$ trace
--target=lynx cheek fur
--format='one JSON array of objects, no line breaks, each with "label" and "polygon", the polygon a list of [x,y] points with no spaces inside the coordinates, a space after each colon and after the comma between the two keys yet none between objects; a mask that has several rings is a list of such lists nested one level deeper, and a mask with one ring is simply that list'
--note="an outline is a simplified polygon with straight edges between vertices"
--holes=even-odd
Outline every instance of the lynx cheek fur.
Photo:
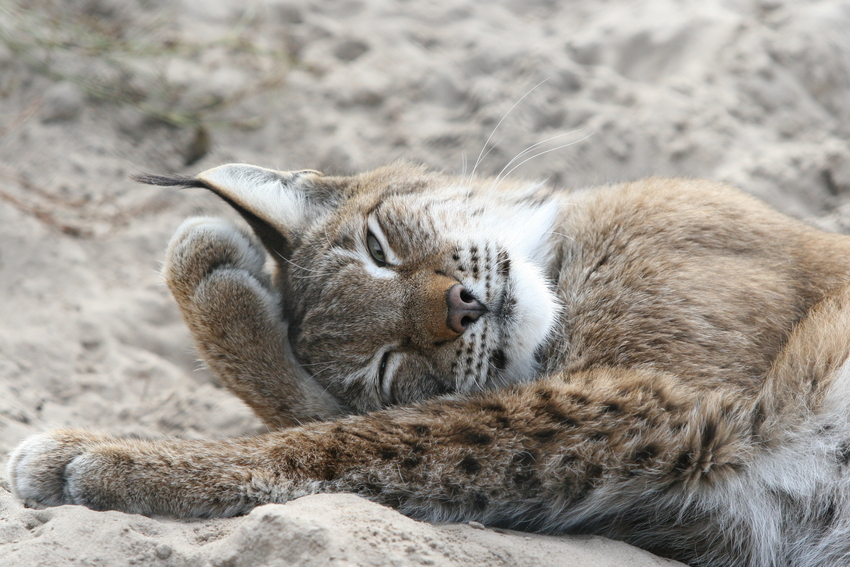
[{"label": "lynx cheek fur", "polygon": [[206,362],[275,431],[257,437],[210,441],[121,439],[83,430],[53,430],[29,439],[13,452],[9,466],[10,483],[17,496],[50,505],[69,503],[148,514],[227,516],[313,492],[353,491],[418,518],[434,521],[469,521],[552,533],[579,532],[608,535],[696,565],[835,566],[850,564],[850,239],[809,228],[724,185],[704,181],[655,179],[568,193],[533,185],[455,178],[400,164],[353,177],[326,177],[313,171],[277,172],[244,165],[222,166],[193,178],[144,176],[146,183],[210,188],[240,211],[275,262],[274,278],[264,273],[265,253],[255,238],[217,219],[190,219],[179,228],[168,251],[164,273]]}]

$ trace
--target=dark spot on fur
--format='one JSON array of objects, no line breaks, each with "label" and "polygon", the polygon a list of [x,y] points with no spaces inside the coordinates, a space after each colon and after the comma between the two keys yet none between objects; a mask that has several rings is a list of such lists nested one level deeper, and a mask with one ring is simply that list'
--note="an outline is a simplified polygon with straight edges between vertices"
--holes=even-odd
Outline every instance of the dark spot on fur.
[{"label": "dark spot on fur", "polygon": [[566,428],[573,428],[578,427],[579,423],[573,418],[566,414],[561,406],[555,401],[550,400],[540,406],[541,411],[547,413],[556,422],[560,425]]},{"label": "dark spot on fur", "polygon": [[718,424],[713,421],[708,421],[703,425],[702,434],[702,439],[701,443],[704,448],[708,448],[712,443],[716,437],[717,433]]},{"label": "dark spot on fur", "polygon": [[538,398],[542,400],[547,401],[551,399],[553,394],[550,390],[543,388],[539,388],[535,393]]},{"label": "dark spot on fur", "polygon": [[381,459],[389,460],[398,457],[398,453],[396,449],[391,447],[382,447],[378,449],[378,454]]},{"label": "dark spot on fur", "polygon": [[490,435],[484,432],[472,429],[467,429],[460,432],[459,436],[464,443],[474,445],[486,445],[493,442],[493,437]]},{"label": "dark spot on fur", "polygon": [[606,441],[610,438],[610,434],[606,432],[595,432],[588,437],[592,441],[599,442]]},{"label": "dark spot on fur", "polygon": [[573,401],[576,405],[581,406],[583,407],[588,405],[589,404],[589,400],[585,397],[583,395],[577,394],[573,394],[571,397]]},{"label": "dark spot on fur", "polygon": [[530,470],[522,470],[522,471],[515,473],[512,478],[512,482],[517,485],[523,485],[528,483],[535,477],[535,473]]},{"label": "dark spot on fur", "polygon": [[410,450],[412,453],[421,454],[426,453],[427,451],[426,447],[418,443],[415,443],[410,446]]},{"label": "dark spot on fur", "polygon": [[482,467],[478,460],[474,457],[470,455],[465,456],[458,465],[460,469],[467,474],[475,474],[479,472]]},{"label": "dark spot on fur", "polygon": [[500,316],[504,320],[510,320],[514,315],[516,307],[516,299],[512,296],[508,296],[502,303]]},{"label": "dark spot on fur", "polygon": [[585,482],[582,488],[582,492],[586,494],[597,487],[602,479],[603,469],[598,465],[592,465],[587,469]]},{"label": "dark spot on fur", "polygon": [[490,356],[490,364],[499,370],[503,370],[507,367],[508,363],[505,353],[502,349],[496,349]]},{"label": "dark spot on fur", "polygon": [[611,403],[607,403],[602,406],[602,413],[613,414],[619,414],[623,412],[619,404],[613,402]]},{"label": "dark spot on fur", "polygon": [[539,440],[543,441],[550,440],[558,434],[558,430],[553,428],[547,428],[534,431],[530,434]]},{"label": "dark spot on fur", "polygon": [[640,449],[634,454],[633,459],[637,464],[643,463],[656,457],[659,453],[659,449],[656,445],[650,444]]},{"label": "dark spot on fur", "polygon": [[423,437],[428,435],[432,432],[429,426],[422,424],[416,424],[411,426],[411,428],[414,434],[419,437]]},{"label": "dark spot on fur", "polygon": [[480,493],[474,493],[472,496],[472,507],[474,512],[479,513],[483,512],[488,507],[489,503],[489,499],[484,495]]},{"label": "dark spot on fur", "polygon": [[578,458],[575,454],[567,453],[561,458],[560,463],[561,466],[568,466],[576,462]]},{"label": "dark spot on fur", "polygon": [[419,465],[422,460],[418,457],[405,457],[401,462],[401,466],[407,469],[411,469]]},{"label": "dark spot on fur", "polygon": [[690,469],[693,463],[692,455],[688,452],[683,452],[679,457],[673,467],[674,472],[683,473]]},{"label": "dark spot on fur", "polygon": [[511,418],[506,414],[496,416],[495,420],[499,427],[506,428],[510,428],[512,424]]},{"label": "dark spot on fur", "polygon": [[753,412],[752,423],[752,435],[760,438],[760,431],[762,426],[766,419],[766,415],[765,408],[762,402],[756,404]]},{"label": "dark spot on fur", "polygon": [[498,254],[498,260],[499,274],[506,278],[509,275],[511,267],[511,261],[506,251],[500,250]]},{"label": "dark spot on fur", "polygon": [[326,463],[322,470],[320,474],[321,479],[327,481],[333,480],[337,478],[337,470],[335,465],[330,463]]}]

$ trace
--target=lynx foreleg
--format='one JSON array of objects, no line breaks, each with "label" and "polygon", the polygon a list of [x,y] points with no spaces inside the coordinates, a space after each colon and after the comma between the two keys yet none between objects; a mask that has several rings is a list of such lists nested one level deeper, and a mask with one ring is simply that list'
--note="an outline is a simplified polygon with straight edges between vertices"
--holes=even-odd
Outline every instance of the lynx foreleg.
[{"label": "lynx foreleg", "polygon": [[[477,520],[486,523],[549,531],[598,527],[604,518],[652,516],[652,508],[682,500],[682,491],[697,490],[735,474],[745,465],[751,450],[751,415],[721,402],[720,396],[680,389],[669,376],[626,370],[602,369],[572,376],[569,381],[553,378],[516,388],[450,400],[436,400],[410,408],[394,409],[327,422],[315,423],[250,438],[209,441],[162,440],[152,441],[122,440],[73,431],[53,431],[32,438],[17,449],[10,462],[10,480],[18,495],[54,505],[61,493],[67,502],[148,514],[197,515],[208,516],[242,513],[262,503],[279,502],[310,492],[354,492],[395,507],[416,518],[443,521]],[[31,479],[45,478],[63,483],[47,488]]]},{"label": "lynx foreleg", "polygon": [[202,358],[230,390],[248,404],[268,426],[275,429],[309,421],[325,419],[343,414],[343,407],[299,367],[290,350],[285,324],[280,315],[280,300],[263,269],[266,254],[254,239],[223,220],[211,218],[191,218],[182,224],[169,244],[163,269],[164,276],[192,333]]}]

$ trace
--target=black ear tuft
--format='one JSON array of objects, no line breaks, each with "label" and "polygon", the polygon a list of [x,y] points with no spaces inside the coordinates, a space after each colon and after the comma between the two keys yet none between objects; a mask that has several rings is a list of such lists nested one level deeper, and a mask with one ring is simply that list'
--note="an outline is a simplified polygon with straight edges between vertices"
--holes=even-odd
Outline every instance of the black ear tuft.
[{"label": "black ear tuft", "polygon": [[162,186],[166,187],[171,186],[193,188],[210,188],[207,184],[193,177],[181,175],[160,175],[154,174],[140,173],[129,176],[135,181],[149,185]]},{"label": "black ear tuft", "polygon": [[278,255],[282,257],[288,256],[291,252],[289,243],[283,235],[266,221],[234,200],[215,186],[205,181],[192,177],[180,175],[162,175],[141,173],[130,176],[133,180],[150,185],[170,187],[201,188],[207,189],[216,194],[235,209],[246,221],[273,256]]}]

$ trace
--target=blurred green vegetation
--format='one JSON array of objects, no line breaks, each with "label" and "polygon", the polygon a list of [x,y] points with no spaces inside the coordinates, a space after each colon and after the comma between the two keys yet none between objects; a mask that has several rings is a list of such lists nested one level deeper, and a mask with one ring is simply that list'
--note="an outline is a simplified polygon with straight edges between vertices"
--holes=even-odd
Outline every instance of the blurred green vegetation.
[{"label": "blurred green vegetation", "polygon": [[[271,48],[261,46],[252,40],[251,30],[259,18],[248,11],[224,36],[201,42],[182,40],[174,6],[146,7],[133,1],[109,4],[95,0],[0,0],[0,43],[6,46],[18,64],[57,81],[68,81],[75,84],[91,99],[107,103],[133,106],[149,117],[174,126],[195,128],[199,142],[203,144],[208,128],[235,127],[249,128],[259,126],[259,117],[247,117],[225,112],[246,98],[279,85],[294,62],[285,47]],[[166,69],[178,58],[192,65],[202,65],[202,54],[215,49],[225,51],[231,64],[252,69],[251,81],[227,91],[226,95],[189,89],[186,81],[170,80]],[[22,79],[6,72],[6,78],[0,78],[0,98],[8,95]]]}]

